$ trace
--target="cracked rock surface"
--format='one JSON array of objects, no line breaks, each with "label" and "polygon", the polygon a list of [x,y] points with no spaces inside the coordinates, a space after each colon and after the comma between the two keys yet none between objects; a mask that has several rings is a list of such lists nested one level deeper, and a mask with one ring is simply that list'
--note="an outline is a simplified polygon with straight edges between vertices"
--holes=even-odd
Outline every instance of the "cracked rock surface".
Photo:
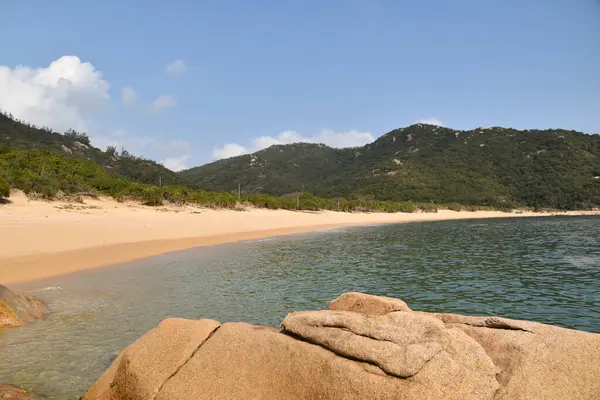
[{"label": "cracked rock surface", "polygon": [[413,311],[401,300],[356,293],[346,293],[330,303],[330,310],[293,312],[284,319],[281,330],[242,323],[220,323],[210,320],[167,319],[125,349],[87,393],[84,400],[275,399],[531,399],[600,399],[600,335],[531,322],[494,317],[474,317]]}]

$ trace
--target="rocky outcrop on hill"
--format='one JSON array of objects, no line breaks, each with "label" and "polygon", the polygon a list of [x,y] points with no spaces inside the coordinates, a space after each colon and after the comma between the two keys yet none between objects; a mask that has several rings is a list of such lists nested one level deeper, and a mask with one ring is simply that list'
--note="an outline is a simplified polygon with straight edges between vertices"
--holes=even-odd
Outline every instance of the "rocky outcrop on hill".
[{"label": "rocky outcrop on hill", "polygon": [[167,319],[125,349],[114,361],[106,372],[86,393],[84,400],[273,399],[478,399],[600,399],[600,335],[531,322],[494,317],[474,317],[413,311],[401,300],[356,293],[346,293],[330,303],[330,310],[291,312],[283,321],[281,330],[242,323],[224,323],[208,320]]},{"label": "rocky outcrop on hill", "polygon": [[18,291],[14,291],[4,286],[0,285],[0,327],[10,327],[21,326],[34,320],[43,318],[47,310],[46,305],[30,294]]}]

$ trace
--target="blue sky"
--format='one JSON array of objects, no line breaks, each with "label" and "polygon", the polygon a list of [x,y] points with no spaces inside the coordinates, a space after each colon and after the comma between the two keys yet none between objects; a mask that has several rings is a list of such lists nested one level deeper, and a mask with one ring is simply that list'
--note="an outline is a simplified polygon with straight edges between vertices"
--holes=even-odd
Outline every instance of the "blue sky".
[{"label": "blue sky", "polygon": [[296,141],[322,141],[335,146],[356,145],[419,120],[436,120],[446,126],[459,129],[490,126],[525,128],[566,128],[592,133],[600,132],[600,0],[471,0],[369,1],[365,0],[293,1],[82,1],[0,0],[0,107],[18,117],[61,130],[71,127],[87,131],[98,146],[123,145],[134,153],[152,157],[173,168],[189,167],[277,143]]}]

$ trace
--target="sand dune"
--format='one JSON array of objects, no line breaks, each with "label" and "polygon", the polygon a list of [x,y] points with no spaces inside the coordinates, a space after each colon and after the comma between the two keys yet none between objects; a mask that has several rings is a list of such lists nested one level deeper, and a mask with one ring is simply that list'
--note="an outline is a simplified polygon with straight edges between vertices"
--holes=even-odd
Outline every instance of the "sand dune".
[{"label": "sand dune", "polygon": [[471,212],[457,212],[445,210],[434,213],[395,214],[377,213],[301,212],[249,208],[241,210],[214,210],[188,206],[180,207],[147,207],[131,203],[119,203],[111,199],[87,199],[82,203],[48,202],[30,200],[21,193],[15,192],[11,197],[11,204],[0,205],[0,283],[6,284],[34,280],[132,260],[187,248],[352,225],[474,218],[517,217],[549,215],[529,212],[518,214],[485,211]]}]

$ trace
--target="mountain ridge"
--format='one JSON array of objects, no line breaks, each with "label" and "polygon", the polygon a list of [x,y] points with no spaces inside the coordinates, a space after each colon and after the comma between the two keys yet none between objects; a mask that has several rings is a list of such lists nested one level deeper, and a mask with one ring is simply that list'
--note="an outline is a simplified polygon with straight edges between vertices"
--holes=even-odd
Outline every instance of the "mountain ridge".
[{"label": "mountain ridge", "polygon": [[[272,146],[254,153],[217,161],[176,173],[151,160],[133,156],[124,149],[109,148],[104,151],[93,147],[85,134],[70,130],[62,134],[19,121],[0,112],[0,150],[4,171],[0,171],[0,195],[6,197],[11,186],[51,197],[60,190],[71,193],[89,188],[120,197],[132,195],[160,205],[162,200],[188,201],[191,197],[213,204],[233,204],[242,197],[262,206],[294,208],[300,195],[314,203],[312,208],[331,207],[340,198],[348,201],[348,209],[361,208],[365,204],[387,209],[410,208],[407,204],[444,204],[457,203],[470,206],[489,206],[502,209],[521,207],[565,209],[586,209],[600,207],[600,136],[562,129],[522,130],[498,127],[457,130],[433,125],[417,124],[390,131],[364,146],[340,149],[313,143],[300,143]],[[169,186],[166,191],[158,186]]]},{"label": "mountain ridge", "polygon": [[426,124],[415,124],[394,130],[361,147],[336,149],[320,144],[305,143],[273,146],[254,153],[217,161],[179,172],[185,179],[206,190],[233,190],[239,184],[245,192],[278,195],[305,190],[322,197],[363,197],[395,201],[456,202],[497,206],[510,203],[535,207],[588,208],[600,205],[600,158],[600,136],[562,129],[526,130],[498,127],[458,130]]}]

